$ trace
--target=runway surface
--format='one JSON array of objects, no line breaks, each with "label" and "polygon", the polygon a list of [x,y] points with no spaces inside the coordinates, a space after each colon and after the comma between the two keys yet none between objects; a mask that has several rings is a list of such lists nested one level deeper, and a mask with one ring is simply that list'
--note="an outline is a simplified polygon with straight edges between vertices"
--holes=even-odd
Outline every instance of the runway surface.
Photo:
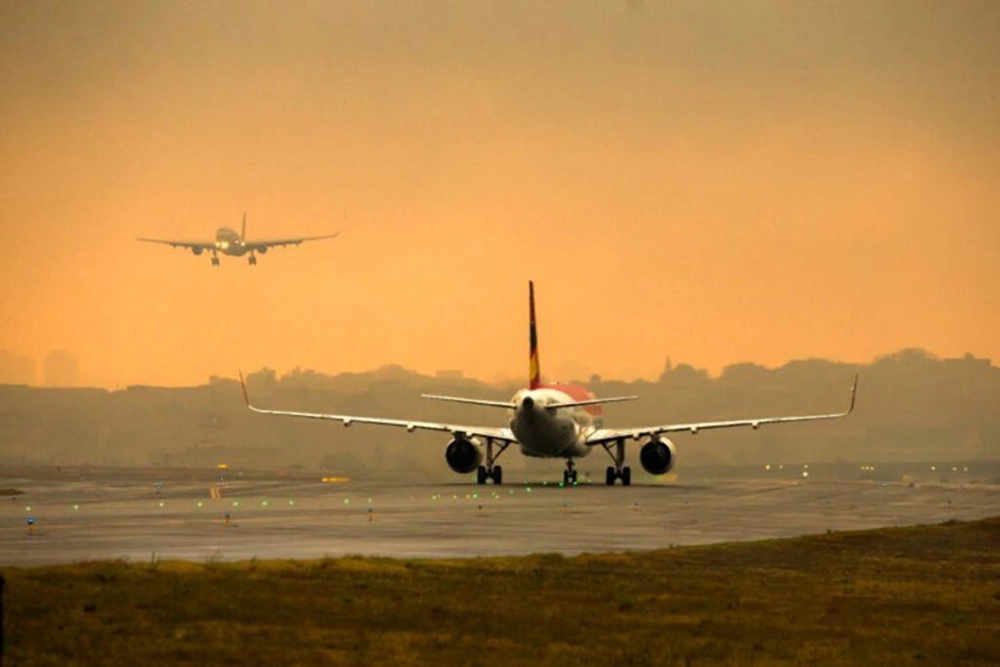
[{"label": "runway surface", "polygon": [[211,471],[52,470],[5,477],[3,483],[26,491],[24,495],[0,498],[0,566],[22,566],[106,559],[141,561],[181,559],[199,562],[284,558],[300,559],[358,555],[397,557],[466,557],[558,552],[564,554],[645,550],[685,545],[782,537],[836,531],[978,519],[1000,514],[1000,486],[984,484],[918,484],[758,479],[610,487],[586,484],[564,488],[552,483],[512,483],[497,487],[462,483],[320,481],[320,475],[220,475]]}]

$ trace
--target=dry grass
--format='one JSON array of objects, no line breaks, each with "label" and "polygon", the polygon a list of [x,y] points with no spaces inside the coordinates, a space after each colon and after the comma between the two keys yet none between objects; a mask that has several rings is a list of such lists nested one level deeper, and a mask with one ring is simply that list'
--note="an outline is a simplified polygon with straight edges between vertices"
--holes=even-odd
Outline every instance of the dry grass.
[{"label": "dry grass", "polygon": [[101,562],[6,571],[7,651],[10,664],[477,664],[770,664],[778,662],[837,664],[997,664],[1000,654],[1000,520],[985,521],[668,550],[630,555],[539,556],[458,560],[399,560],[366,558],[198,564]]}]

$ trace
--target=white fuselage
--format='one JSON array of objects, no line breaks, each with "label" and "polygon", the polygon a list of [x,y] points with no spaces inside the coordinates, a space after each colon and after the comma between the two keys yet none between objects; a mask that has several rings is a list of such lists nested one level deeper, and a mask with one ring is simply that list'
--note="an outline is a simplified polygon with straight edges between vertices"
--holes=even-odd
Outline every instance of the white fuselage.
[{"label": "white fuselage", "polygon": [[231,256],[243,256],[250,248],[244,244],[243,239],[239,233],[232,229],[227,227],[222,227],[217,230],[214,243],[216,251]]},{"label": "white fuselage", "polygon": [[578,400],[564,391],[553,387],[542,387],[537,389],[524,389],[516,393],[511,401],[518,407],[511,411],[510,428],[520,444],[522,453],[529,456],[570,458],[586,456],[591,449],[586,443],[586,435],[597,427],[600,411],[594,408],[576,407],[555,408],[546,406]]}]

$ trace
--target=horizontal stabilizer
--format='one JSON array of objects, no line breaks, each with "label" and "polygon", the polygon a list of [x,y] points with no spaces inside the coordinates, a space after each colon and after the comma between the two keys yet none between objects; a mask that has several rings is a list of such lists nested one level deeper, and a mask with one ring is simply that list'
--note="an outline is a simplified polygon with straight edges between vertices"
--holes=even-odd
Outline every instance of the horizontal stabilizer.
[{"label": "horizontal stabilizer", "polygon": [[518,406],[509,401],[497,401],[480,399],[435,395],[422,394],[421,397],[428,399],[452,402],[476,405],[492,407],[497,407],[509,409],[514,409]]},{"label": "horizontal stabilizer", "polygon": [[598,405],[608,403],[636,400],[639,396],[631,396],[600,398],[562,403],[550,404],[545,407],[550,408],[556,408],[579,407],[593,405]]},{"label": "horizontal stabilizer", "polygon": [[[476,405],[509,409],[516,409],[518,404],[508,401],[498,401],[457,397],[423,394],[422,398]],[[564,402],[558,403],[551,403],[543,406],[548,409],[569,408],[580,407],[615,402],[634,400],[638,398],[637,396],[626,396],[622,397],[597,398],[579,401]]]}]

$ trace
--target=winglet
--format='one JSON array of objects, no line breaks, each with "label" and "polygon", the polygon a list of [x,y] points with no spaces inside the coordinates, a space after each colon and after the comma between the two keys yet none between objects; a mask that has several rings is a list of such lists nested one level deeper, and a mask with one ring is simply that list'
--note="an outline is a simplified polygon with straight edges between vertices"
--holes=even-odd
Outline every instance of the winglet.
[{"label": "winglet", "polygon": [[245,405],[249,408],[251,407],[245,382],[241,371],[239,371],[239,376]]},{"label": "winglet", "polygon": [[845,415],[850,414],[853,410],[855,406],[856,393],[858,381],[858,374],[856,373],[852,387],[851,394],[850,404],[848,409]]},{"label": "winglet", "polygon": [[241,237],[241,241],[246,240],[246,212],[244,212],[242,220]]},{"label": "winglet", "polygon": [[538,389],[541,385],[541,380],[538,351],[537,330],[534,295],[533,281],[529,281],[529,389],[533,390]]}]

